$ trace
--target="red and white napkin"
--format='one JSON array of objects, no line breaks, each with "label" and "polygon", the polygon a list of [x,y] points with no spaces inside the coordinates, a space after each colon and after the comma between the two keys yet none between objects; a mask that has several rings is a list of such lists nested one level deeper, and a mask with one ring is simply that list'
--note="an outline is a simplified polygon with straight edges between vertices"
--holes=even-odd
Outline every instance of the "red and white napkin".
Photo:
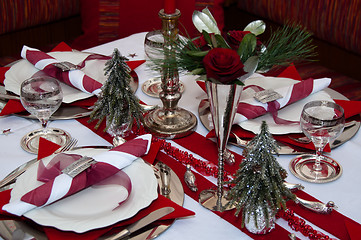
[{"label": "red and white napkin", "polygon": [[[248,84],[243,90],[234,123],[238,123],[261,116],[267,113],[271,113],[275,122],[278,124],[286,124],[292,122],[279,118],[277,115],[277,111],[282,108],[295,102],[305,98],[328,87],[331,82],[331,78],[309,79],[292,84],[288,84],[283,86],[277,86],[277,81],[283,80],[282,78],[266,77],[258,74],[253,76],[262,79],[257,82],[266,82],[265,86],[255,85],[252,84],[252,78],[249,79]],[[254,98],[255,93],[266,89],[271,89],[280,94],[282,97],[276,100],[266,103],[261,103]],[[274,83],[274,87],[272,87],[272,83]]]},{"label": "red and white napkin", "polygon": [[77,69],[66,71],[64,71],[60,68],[53,64],[60,63],[62,62],[45,53],[37,49],[28,47],[29,46],[23,46],[21,53],[21,56],[26,59],[31,63],[38,69],[46,73],[46,74],[59,80],[84,92],[88,93],[99,94],[102,84],[94,79],[86,75],[81,69]]},{"label": "red and white napkin", "polygon": [[96,163],[89,168],[73,178],[63,173],[57,176],[53,179],[36,188],[20,197],[20,199],[11,199],[9,204],[4,205],[2,209],[12,214],[19,216],[37,207],[42,207],[73,194],[81,190],[99,182],[115,174],[138,158],[146,154],[149,150],[151,142],[151,134],[146,134],[129,141],[109,151],[93,156],[96,161]]}]

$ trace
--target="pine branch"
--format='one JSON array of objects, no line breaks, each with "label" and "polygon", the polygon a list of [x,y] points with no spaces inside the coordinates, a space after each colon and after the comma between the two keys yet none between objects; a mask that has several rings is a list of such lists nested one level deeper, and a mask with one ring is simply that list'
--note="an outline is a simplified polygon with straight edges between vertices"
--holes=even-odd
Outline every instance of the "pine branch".
[{"label": "pine branch", "polygon": [[272,33],[270,38],[265,44],[267,49],[259,55],[259,61],[258,70],[267,70],[274,66],[281,66],[288,65],[291,63],[298,62],[304,60],[310,60],[318,54],[314,53],[315,48],[312,44],[311,34],[304,29],[294,24],[292,25],[286,25],[282,28]]}]

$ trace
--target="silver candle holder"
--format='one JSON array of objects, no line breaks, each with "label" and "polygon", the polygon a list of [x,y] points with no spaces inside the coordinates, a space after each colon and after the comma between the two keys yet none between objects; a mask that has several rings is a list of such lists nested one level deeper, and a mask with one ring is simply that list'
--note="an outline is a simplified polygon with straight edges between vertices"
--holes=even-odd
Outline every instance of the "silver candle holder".
[{"label": "silver candle holder", "polygon": [[[145,116],[144,123],[145,125],[152,134],[158,137],[163,138],[170,139],[183,137],[188,135],[194,131],[197,125],[197,119],[194,114],[184,109],[177,106],[181,97],[178,70],[176,66],[171,66],[164,64],[161,75],[161,87],[162,89],[158,97],[162,100],[163,106],[150,112]],[[166,14],[163,9],[158,13],[162,21],[162,33],[164,37],[164,55],[166,62],[175,62],[175,48],[174,44],[178,37],[178,20],[181,14],[177,8],[174,14]]]}]

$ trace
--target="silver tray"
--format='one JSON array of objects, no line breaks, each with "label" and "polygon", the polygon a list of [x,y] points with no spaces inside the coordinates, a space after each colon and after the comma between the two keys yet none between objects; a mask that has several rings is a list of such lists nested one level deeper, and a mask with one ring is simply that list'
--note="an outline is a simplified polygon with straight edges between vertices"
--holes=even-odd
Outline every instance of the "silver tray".
[{"label": "silver tray", "polygon": [[51,141],[57,144],[62,147],[66,145],[71,139],[71,137],[69,133],[61,129],[55,128],[47,128],[47,129],[45,134],[43,129],[37,129],[32,131],[28,133],[21,139],[20,144],[23,149],[24,150],[30,153],[36,154],[38,153],[39,145],[39,140],[41,137],[45,138],[49,137],[52,139]]},{"label": "silver tray", "polygon": [[[358,115],[351,118],[357,122],[352,126],[348,128],[345,128],[341,135],[332,142],[330,144],[331,150],[341,145],[351,139],[358,131],[360,127],[361,116]],[[206,129],[210,132],[213,128],[213,123],[208,120],[211,119],[210,114],[209,103],[207,99],[203,99],[200,103],[198,108],[198,112],[200,120]],[[295,149],[288,146],[282,143],[278,142],[280,146],[279,154],[283,155],[294,154],[299,154],[311,152],[313,150],[308,150],[303,148],[297,147]],[[329,88],[324,90],[334,99],[345,100],[349,100],[345,96]],[[248,141],[243,139],[243,143],[240,145],[233,139],[229,139],[229,143],[236,146],[241,147],[245,147]]]},{"label": "silver tray", "polygon": [[[14,239],[15,234],[18,236],[24,235],[33,237],[38,240],[44,240],[48,239],[44,232],[40,231],[39,225],[32,223],[22,221],[14,220],[0,220],[0,236],[5,240],[10,240]],[[169,228],[173,224],[175,220],[169,221],[165,224],[158,222],[158,224],[153,224],[143,228],[139,230],[135,233],[130,235],[129,239],[139,240],[142,239],[154,239]],[[184,190],[181,182],[179,178],[174,171],[170,167],[170,187],[171,191],[167,197],[178,205],[182,206],[184,202]],[[158,181],[158,188],[161,189],[162,183],[159,173],[160,165],[159,161],[153,168]],[[73,150],[77,149],[86,148],[93,148],[110,149],[113,147],[107,146],[85,146],[74,148]],[[23,168],[27,163],[25,163],[10,173],[9,175],[14,173]],[[100,239],[105,240],[116,234],[111,235],[105,235],[99,238]],[[11,184],[0,189],[2,191],[11,188]],[[36,162],[36,159],[34,159],[29,162]],[[162,191],[159,190],[159,193],[162,194]],[[22,238],[16,238],[19,239],[24,239]]]},{"label": "silver tray", "polygon": [[[321,158],[321,164],[327,167],[328,171],[325,171],[328,173],[321,173],[321,175],[326,175],[319,178],[313,179],[314,175],[312,169],[314,162],[310,161],[310,159],[314,159],[314,154],[303,154],[298,156],[291,160],[289,164],[289,168],[292,174],[296,177],[300,179],[308,182],[317,183],[325,183],[333,181],[337,179],[342,175],[343,169],[339,163],[333,159],[329,157],[326,158],[324,157]],[[308,171],[304,171],[305,168]]]}]

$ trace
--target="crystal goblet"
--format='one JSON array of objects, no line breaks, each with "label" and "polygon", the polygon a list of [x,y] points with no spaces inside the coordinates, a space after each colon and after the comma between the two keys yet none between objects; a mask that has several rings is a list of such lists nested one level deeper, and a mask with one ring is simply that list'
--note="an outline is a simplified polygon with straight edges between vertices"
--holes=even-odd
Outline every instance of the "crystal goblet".
[{"label": "crystal goblet", "polygon": [[57,80],[48,76],[39,76],[30,78],[21,83],[20,98],[22,104],[27,111],[38,119],[41,123],[42,129],[35,130],[27,134],[22,140],[22,145],[24,149],[35,154],[37,152],[39,145],[39,138],[41,137],[58,144],[62,146],[66,143],[69,138],[67,133],[59,129],[47,127],[49,119],[54,112],[59,108],[62,102],[63,96],[61,87]]},{"label": "crystal goblet", "polygon": [[[144,45],[144,49],[146,57],[146,59],[161,59],[165,56],[163,56],[164,41],[164,37],[161,30],[155,30],[147,33],[145,38]],[[144,82],[142,86],[142,91],[149,96],[154,97],[159,97],[159,93],[162,91],[161,84],[161,79],[159,78],[151,78]],[[184,85],[181,81],[179,84],[179,90],[181,93],[184,92]],[[180,37],[182,36],[177,35]]]},{"label": "crystal goblet", "polygon": [[313,143],[316,150],[316,154],[307,154],[301,155],[293,159],[290,164],[291,172],[301,179],[311,182],[322,183],[331,181],[336,179],[342,174],[342,168],[335,160],[323,154],[323,150],[326,145],[338,137],[343,131],[345,123],[344,111],[342,107],[333,102],[325,101],[312,101],[305,105],[301,114],[300,123],[302,131]]}]

